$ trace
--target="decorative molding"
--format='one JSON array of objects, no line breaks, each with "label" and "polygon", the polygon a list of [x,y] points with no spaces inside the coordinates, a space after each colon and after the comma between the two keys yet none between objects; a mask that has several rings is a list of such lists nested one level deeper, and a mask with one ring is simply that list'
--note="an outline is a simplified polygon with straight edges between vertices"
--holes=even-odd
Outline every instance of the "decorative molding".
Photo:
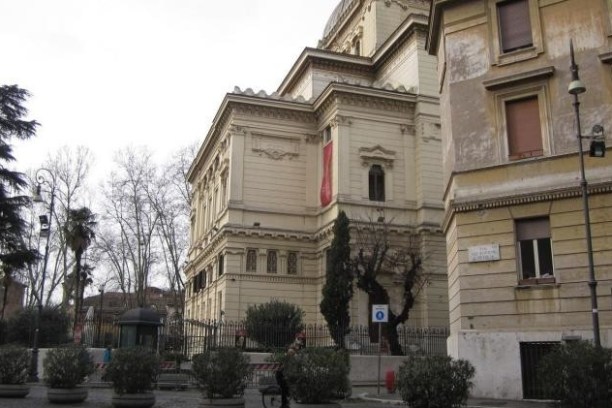
[{"label": "decorative molding", "polygon": [[285,120],[289,120],[307,123],[311,123],[315,122],[315,116],[310,112],[299,111],[283,108],[241,104],[235,106],[235,112],[238,114],[270,119]]},{"label": "decorative molding", "polygon": [[363,147],[359,149],[359,155],[362,161],[362,165],[367,166],[373,162],[377,162],[382,163],[387,167],[392,168],[396,153],[395,151],[388,150],[384,148],[380,145],[376,145],[369,148]]},{"label": "decorative molding", "polygon": [[254,281],[270,283],[282,283],[301,284],[299,285],[307,284],[314,285],[318,283],[319,279],[318,277],[308,277],[297,275],[279,274],[265,273],[267,272],[249,273],[239,273],[241,274],[233,273],[228,273],[224,274],[226,281],[233,279],[237,281]]},{"label": "decorative molding", "polygon": [[315,134],[305,134],[303,138],[304,142],[308,144],[316,144],[322,141],[322,135],[321,133],[317,133]]},{"label": "decorative molding", "polygon": [[266,156],[274,160],[281,160],[286,158],[290,160],[299,156],[299,141],[294,139],[289,139],[273,137],[266,135],[252,134],[252,140],[253,146],[252,151],[259,154],[259,156]]},{"label": "decorative molding", "polygon": [[349,126],[352,125],[352,121],[349,117],[341,115],[336,115],[329,123],[329,124],[332,128],[336,128],[341,125],[345,125]]},{"label": "decorative molding", "polygon": [[415,135],[415,126],[413,125],[407,124],[404,124],[400,125],[400,132],[404,135],[407,133],[411,135]]},{"label": "decorative molding", "polygon": [[[580,186],[576,186],[562,189],[536,193],[537,194],[529,193],[517,195],[492,198],[483,200],[474,200],[458,202],[452,201],[450,207],[452,213],[470,212],[474,211],[527,204],[565,199],[578,197],[582,194]],[[612,193],[612,182],[601,183],[588,185],[588,195]]]}]

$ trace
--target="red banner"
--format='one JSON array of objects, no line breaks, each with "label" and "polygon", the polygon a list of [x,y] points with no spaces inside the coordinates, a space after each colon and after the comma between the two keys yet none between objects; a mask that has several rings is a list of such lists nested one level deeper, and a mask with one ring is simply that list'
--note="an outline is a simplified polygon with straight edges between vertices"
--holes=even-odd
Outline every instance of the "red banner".
[{"label": "red banner", "polygon": [[323,176],[321,185],[320,196],[321,205],[324,207],[328,205],[331,201],[332,197],[332,163],[333,143],[331,142],[324,146],[323,153]]}]

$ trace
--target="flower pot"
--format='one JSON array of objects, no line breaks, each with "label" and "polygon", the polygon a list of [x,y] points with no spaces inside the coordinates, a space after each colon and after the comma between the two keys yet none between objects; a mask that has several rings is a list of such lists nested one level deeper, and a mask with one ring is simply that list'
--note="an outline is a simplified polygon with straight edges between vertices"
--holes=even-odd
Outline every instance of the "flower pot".
[{"label": "flower pot", "polygon": [[112,405],[115,407],[140,408],[147,408],[152,407],[155,403],[155,395],[151,392],[145,392],[147,393],[126,394],[120,395],[114,394],[112,398]]},{"label": "flower pot", "polygon": [[244,398],[218,398],[210,399],[204,398],[203,402],[201,406],[208,408],[245,408],[245,402]]},{"label": "flower pot", "polygon": [[47,397],[50,402],[55,403],[74,403],[83,402],[87,398],[88,394],[88,388],[86,387],[78,386],[74,388],[47,388]]},{"label": "flower pot", "polygon": [[5,398],[24,398],[28,394],[30,390],[30,386],[26,384],[0,384],[0,397]]}]

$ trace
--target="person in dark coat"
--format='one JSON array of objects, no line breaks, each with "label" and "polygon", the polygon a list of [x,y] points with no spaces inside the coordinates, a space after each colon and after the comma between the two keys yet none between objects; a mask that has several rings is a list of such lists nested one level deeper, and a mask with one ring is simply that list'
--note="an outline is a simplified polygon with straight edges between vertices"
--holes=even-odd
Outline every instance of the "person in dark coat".
[{"label": "person in dark coat", "polygon": [[280,366],[275,373],[276,381],[280,388],[281,394],[281,408],[289,408],[289,399],[290,393],[288,384],[286,380],[284,370],[289,359],[293,357],[297,351],[292,345],[287,351],[286,355],[282,362]]}]

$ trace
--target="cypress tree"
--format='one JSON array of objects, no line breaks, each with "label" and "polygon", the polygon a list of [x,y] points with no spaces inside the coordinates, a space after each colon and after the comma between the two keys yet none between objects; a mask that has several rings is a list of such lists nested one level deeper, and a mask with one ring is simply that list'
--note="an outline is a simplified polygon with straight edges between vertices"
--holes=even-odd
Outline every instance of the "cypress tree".
[{"label": "cypress tree", "polygon": [[329,250],[327,254],[326,279],[322,292],[323,296],[320,306],[320,310],[326,320],[332,337],[337,347],[345,348],[345,338],[349,331],[350,319],[349,304],[353,294],[353,278],[349,267],[350,257],[350,243],[349,220],[344,211],[340,211],[335,221],[333,229],[334,236]]}]

